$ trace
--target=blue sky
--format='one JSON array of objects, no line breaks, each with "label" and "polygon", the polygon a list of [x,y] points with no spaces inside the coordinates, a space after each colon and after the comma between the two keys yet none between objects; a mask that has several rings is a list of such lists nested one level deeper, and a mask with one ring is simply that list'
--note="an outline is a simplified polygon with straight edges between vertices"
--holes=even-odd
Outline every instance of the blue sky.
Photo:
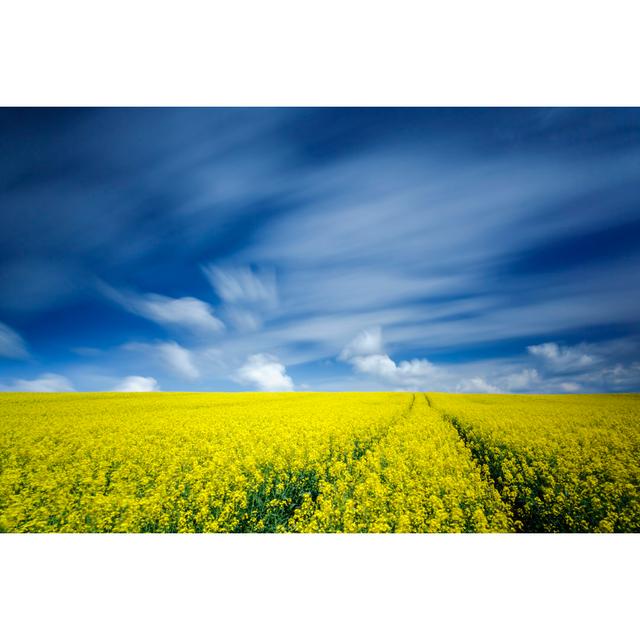
[{"label": "blue sky", "polygon": [[475,392],[554,392],[640,391],[640,109],[0,109],[0,390],[349,390],[416,389]]}]

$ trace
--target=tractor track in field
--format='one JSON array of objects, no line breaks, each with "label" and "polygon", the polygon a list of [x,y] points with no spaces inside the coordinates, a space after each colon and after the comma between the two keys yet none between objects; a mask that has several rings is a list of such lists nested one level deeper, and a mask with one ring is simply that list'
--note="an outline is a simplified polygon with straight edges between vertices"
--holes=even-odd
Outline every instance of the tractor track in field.
[{"label": "tractor track in field", "polygon": [[434,411],[446,422],[453,428],[469,453],[471,457],[479,469],[484,480],[492,485],[508,513],[515,521],[515,515],[511,507],[503,498],[499,489],[500,483],[497,477],[494,476],[491,469],[481,457],[467,436],[456,417],[441,410],[433,406],[427,393],[423,393],[429,407]]},{"label": "tractor track in field", "polygon": [[[321,493],[320,486],[321,482],[328,480],[325,473],[325,477],[319,476],[315,469],[302,469],[293,474],[287,475],[284,479],[283,488],[277,496],[272,493],[274,485],[277,485],[277,478],[270,477],[269,468],[264,468],[262,473],[270,479],[247,496],[247,501],[250,507],[242,522],[238,526],[235,532],[242,532],[250,530],[246,528],[253,512],[261,510],[265,504],[275,497],[286,497],[291,501],[288,505],[269,514],[264,532],[276,532],[279,526],[287,527],[289,522],[293,519],[303,503],[305,495],[309,495],[315,504]],[[338,457],[348,464],[359,461],[383,441],[395,425],[409,418],[414,408],[417,394],[412,393],[408,406],[400,410],[381,430],[379,434],[363,442],[356,439],[351,450],[345,451],[343,456]],[[329,459],[332,455],[333,450],[329,449]]]}]

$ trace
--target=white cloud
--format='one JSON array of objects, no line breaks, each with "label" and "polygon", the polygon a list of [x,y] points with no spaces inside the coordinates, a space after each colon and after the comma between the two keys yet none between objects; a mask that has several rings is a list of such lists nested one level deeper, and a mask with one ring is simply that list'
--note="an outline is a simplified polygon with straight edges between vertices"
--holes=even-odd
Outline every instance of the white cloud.
[{"label": "white cloud", "polygon": [[27,349],[23,340],[19,334],[6,325],[0,322],[0,357],[3,357],[15,359],[21,359],[27,357]]},{"label": "white cloud", "polygon": [[203,265],[202,270],[217,294],[225,304],[221,312],[227,323],[242,331],[256,331],[263,325],[263,318],[277,307],[278,301],[278,296],[275,272],[266,270],[257,271],[248,267],[223,268],[212,265]]},{"label": "white cloud", "polygon": [[525,391],[530,390],[533,386],[541,381],[541,378],[537,370],[529,368],[516,373],[508,374],[505,379],[504,382],[505,387],[509,390],[517,391],[521,390]]},{"label": "white cloud", "polygon": [[414,359],[397,363],[384,351],[381,327],[374,328],[362,331],[345,347],[339,355],[339,359],[350,363],[356,372],[368,375],[394,387],[413,389],[425,389],[434,383],[442,372],[426,359]]},{"label": "white cloud", "polygon": [[[634,361],[623,363],[618,359],[626,360],[637,352],[637,345],[633,339],[617,339],[595,343],[581,343],[573,345],[562,346],[554,342],[549,342],[528,346],[525,358],[515,358],[485,363],[484,367],[490,374],[493,384],[509,391],[531,393],[544,393],[613,392],[636,391],[640,384],[640,362]],[[530,367],[533,362],[537,367]]]},{"label": "white cloud", "polygon": [[440,370],[426,359],[415,359],[408,361],[395,362],[386,354],[372,354],[365,356],[355,356],[349,361],[357,372],[362,373],[376,377],[394,386],[404,388],[423,389],[432,384],[439,376]]},{"label": "white cloud", "polygon": [[260,315],[254,311],[231,306],[226,306],[224,310],[225,320],[236,328],[242,331],[257,331],[262,325],[262,319]]},{"label": "white cloud", "polygon": [[205,264],[202,268],[205,275],[221,299],[230,303],[265,303],[269,305],[275,305],[277,301],[277,290],[275,274],[271,272],[257,272],[247,267],[223,268]]},{"label": "white cloud", "polygon": [[156,348],[160,356],[166,365],[184,378],[191,379],[195,379],[199,377],[200,373],[194,362],[191,352],[187,349],[174,342],[159,343]]},{"label": "white cloud", "polygon": [[11,385],[2,387],[2,390],[7,391],[32,392],[73,392],[75,389],[69,379],[64,376],[52,373],[46,373],[41,376],[32,380],[18,379],[14,381]]},{"label": "white cloud", "polygon": [[365,356],[379,354],[383,352],[382,332],[380,327],[374,327],[374,328],[363,330],[342,350],[339,359],[347,361],[357,356]]},{"label": "white cloud", "polygon": [[355,356],[349,360],[356,371],[362,373],[388,379],[395,378],[397,370],[396,363],[386,354],[373,354],[364,356]]},{"label": "white cloud", "polygon": [[622,384],[633,381],[637,384],[640,379],[640,362],[634,362],[627,366],[618,363],[613,367],[609,369],[605,369],[603,373],[610,376],[616,383]]},{"label": "white cloud", "polygon": [[158,384],[155,378],[151,377],[135,376],[128,376],[121,381],[113,390],[119,392],[151,392],[159,390]]},{"label": "white cloud", "polygon": [[172,298],[167,296],[153,293],[140,294],[119,292],[112,287],[103,283],[99,286],[103,293],[132,313],[139,315],[160,325],[177,327],[200,333],[217,333],[224,329],[224,323],[214,315],[213,308],[207,303],[197,298],[191,297]]},{"label": "white cloud", "polygon": [[456,390],[465,393],[502,393],[501,389],[487,382],[483,377],[478,376],[468,379],[462,380],[459,384]]},{"label": "white cloud", "polygon": [[237,372],[234,378],[237,382],[250,384],[262,391],[293,391],[294,387],[292,379],[287,375],[285,366],[274,356],[267,354],[256,354],[249,357],[246,362]]},{"label": "white cloud", "polygon": [[592,391],[605,390],[613,392],[620,391],[633,391],[637,392],[640,388],[640,362],[636,361],[628,364],[617,363],[600,368],[595,368],[594,370],[573,375],[573,379],[584,387]]},{"label": "white cloud", "polygon": [[146,343],[138,343],[134,342],[125,344],[122,348],[129,351],[138,351],[144,353],[147,358],[154,360],[172,373],[174,373],[185,379],[192,380],[199,378],[201,373],[195,361],[194,354],[188,349],[173,341],[166,342]]},{"label": "white cloud", "polygon": [[160,324],[180,326],[191,330],[216,333],[222,330],[224,326],[221,320],[214,316],[212,306],[194,297],[172,298],[156,294],[147,294],[138,298],[132,302],[132,309],[140,315]]},{"label": "white cloud", "polygon": [[568,347],[562,346],[554,342],[548,342],[543,344],[527,346],[527,349],[530,354],[540,359],[545,365],[553,370],[562,371],[588,368],[596,364],[596,358],[585,351],[585,345],[578,345],[574,347]]}]

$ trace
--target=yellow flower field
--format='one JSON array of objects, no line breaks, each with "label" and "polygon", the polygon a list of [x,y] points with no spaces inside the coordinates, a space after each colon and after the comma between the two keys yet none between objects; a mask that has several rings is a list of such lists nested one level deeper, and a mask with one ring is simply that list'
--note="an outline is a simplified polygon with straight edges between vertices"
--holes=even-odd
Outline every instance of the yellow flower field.
[{"label": "yellow flower field", "polygon": [[640,531],[640,396],[467,396],[414,393],[136,393],[56,394],[3,393],[0,397],[0,532],[492,532],[515,531]]},{"label": "yellow flower field", "polygon": [[514,523],[518,531],[543,532],[640,532],[640,399],[639,395],[540,396],[427,394],[431,405],[445,414],[464,440],[475,458],[491,478],[514,517]]}]

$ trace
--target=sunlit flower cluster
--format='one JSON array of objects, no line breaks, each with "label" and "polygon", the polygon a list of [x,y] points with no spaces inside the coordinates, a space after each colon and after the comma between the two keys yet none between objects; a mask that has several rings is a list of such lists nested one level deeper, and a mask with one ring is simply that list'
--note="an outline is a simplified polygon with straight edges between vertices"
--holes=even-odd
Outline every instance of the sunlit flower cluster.
[{"label": "sunlit flower cluster", "polygon": [[315,495],[321,477],[334,460],[351,457],[352,452],[372,446],[393,419],[408,406],[412,396],[399,394],[3,394],[0,406],[0,531],[190,532],[281,531],[308,493]]},{"label": "sunlit flower cluster", "polygon": [[488,476],[492,478],[504,502],[511,510],[517,530],[535,532],[640,532],[640,395],[551,396],[459,395],[429,393],[428,398],[433,407],[439,409],[456,429]]},{"label": "sunlit flower cluster", "polygon": [[350,456],[333,460],[326,470],[319,486],[319,496],[314,502],[309,495],[294,517],[293,530],[312,532],[335,531],[360,532],[473,532],[508,531],[512,529],[508,512],[492,484],[483,478],[469,451],[450,424],[428,407],[424,394],[415,394],[409,407],[379,433],[375,446],[352,450]]}]

